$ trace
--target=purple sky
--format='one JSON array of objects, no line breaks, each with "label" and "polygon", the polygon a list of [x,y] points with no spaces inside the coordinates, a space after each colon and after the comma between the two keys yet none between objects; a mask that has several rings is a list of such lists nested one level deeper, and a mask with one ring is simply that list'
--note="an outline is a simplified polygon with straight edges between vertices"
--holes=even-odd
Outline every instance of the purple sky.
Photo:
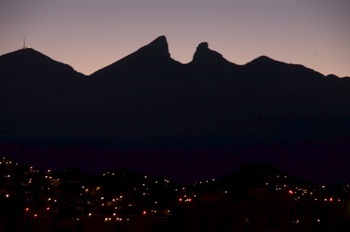
[{"label": "purple sky", "polygon": [[114,62],[136,50],[161,35],[167,36],[170,52],[173,58],[183,63],[190,61],[199,42],[207,41],[211,49],[218,51],[227,59],[238,64],[244,64],[261,55],[266,55],[272,58],[289,63],[299,63],[325,74],[333,73],[339,76],[350,76],[350,1],[346,0],[211,0],[178,0],[174,1],[156,0],[56,0],[1,0],[0,5],[0,55],[22,48],[23,35],[26,35],[27,45],[59,61],[69,64],[82,73],[89,74]]}]

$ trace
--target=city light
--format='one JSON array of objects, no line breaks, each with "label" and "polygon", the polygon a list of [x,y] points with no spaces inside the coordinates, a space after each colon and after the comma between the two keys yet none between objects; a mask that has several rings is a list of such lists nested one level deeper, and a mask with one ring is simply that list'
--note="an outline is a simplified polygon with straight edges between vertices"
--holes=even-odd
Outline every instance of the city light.
[{"label": "city light", "polygon": [[[223,207],[229,207],[233,205],[242,203],[237,193],[241,194],[241,189],[236,189],[229,185],[221,186],[219,180],[212,184],[215,179],[208,179],[208,183],[204,182],[200,185],[182,185],[163,177],[159,178],[141,175],[133,179],[126,179],[127,187],[122,184],[124,180],[119,183],[114,180],[103,182],[67,178],[63,176],[58,175],[56,171],[49,169],[51,176],[47,176],[48,171],[30,173],[28,167],[19,185],[14,184],[17,178],[17,173],[6,168],[6,174],[1,172],[1,177],[4,183],[10,183],[0,187],[2,199],[10,198],[5,202],[11,202],[12,198],[26,203],[22,206],[21,211],[27,220],[37,221],[36,217],[45,220],[51,220],[56,215],[62,215],[68,209],[74,209],[70,217],[66,219],[68,223],[74,221],[85,223],[87,218],[92,219],[99,219],[101,223],[106,222],[114,224],[118,223],[125,224],[130,220],[135,221],[139,220],[135,212],[139,212],[139,216],[148,215],[143,219],[148,221],[167,220],[178,212],[178,207],[183,210],[192,209],[196,210],[202,203],[219,204]],[[350,201],[346,191],[350,189],[343,184],[342,191],[334,191],[329,184],[326,192],[324,185],[310,185],[296,184],[280,176],[279,181],[274,181],[275,176],[270,179],[265,179],[257,189],[252,188],[250,197],[254,199],[255,195],[262,194],[272,199],[278,199],[279,204],[287,204],[298,210],[306,205],[312,205],[326,207],[342,207],[344,202]],[[307,221],[302,218],[293,218],[290,222],[299,227],[305,225]],[[14,186],[21,186],[24,198],[20,199],[20,193]],[[320,223],[322,219],[313,217],[309,220]],[[27,185],[27,180],[34,181],[31,186]],[[116,171],[116,178],[121,178]],[[9,165],[10,161],[2,160]],[[248,217],[250,222],[255,218]],[[116,184],[117,190],[112,189]],[[9,173],[11,173],[11,179],[8,178]],[[125,173],[122,178],[127,178]],[[113,175],[112,171],[107,175]],[[60,183],[55,182],[60,179]],[[286,195],[294,195],[289,197]]]}]

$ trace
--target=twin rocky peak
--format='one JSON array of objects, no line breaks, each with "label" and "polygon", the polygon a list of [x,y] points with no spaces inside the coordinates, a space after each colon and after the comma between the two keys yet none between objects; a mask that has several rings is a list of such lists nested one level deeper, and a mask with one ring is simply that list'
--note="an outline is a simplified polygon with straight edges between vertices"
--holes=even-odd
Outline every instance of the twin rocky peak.
[{"label": "twin rocky peak", "polygon": [[[151,56],[159,58],[167,59],[171,58],[171,56],[169,52],[167,40],[165,36],[160,36],[150,43],[136,51],[134,54],[140,53],[140,55]],[[203,42],[198,45],[198,46],[196,51],[193,57],[193,61],[191,62],[199,62],[203,61],[207,59],[212,60],[224,59],[220,53],[210,50],[208,46],[209,46],[207,42]]]},{"label": "twin rocky peak", "polygon": [[219,73],[223,72],[226,73],[228,72],[227,68],[230,69],[229,73],[234,71],[236,65],[228,61],[219,53],[208,48],[208,43],[204,42],[199,44],[191,62],[187,64],[183,64],[171,58],[171,56],[169,52],[167,40],[165,36],[160,36],[147,45],[139,49],[133,53],[110,65],[92,74],[93,77],[112,76],[120,75],[121,76],[137,76],[141,75],[152,76],[158,76],[162,75],[167,77],[177,75],[184,76],[188,76],[208,74]]},{"label": "twin rocky peak", "polygon": [[227,60],[219,53],[210,49],[207,42],[203,42],[198,45],[191,62],[183,64],[171,58],[168,47],[168,44],[165,36],[160,36],[150,43],[131,54],[112,64],[93,73],[90,77],[97,77],[101,78],[106,77],[157,77],[161,78],[174,77],[185,77],[216,78],[220,77],[239,78],[263,80],[269,79],[272,80],[315,79],[324,77],[323,75],[313,70],[300,65],[287,64],[282,62],[276,61],[265,56],[262,56],[244,65],[237,65]]}]

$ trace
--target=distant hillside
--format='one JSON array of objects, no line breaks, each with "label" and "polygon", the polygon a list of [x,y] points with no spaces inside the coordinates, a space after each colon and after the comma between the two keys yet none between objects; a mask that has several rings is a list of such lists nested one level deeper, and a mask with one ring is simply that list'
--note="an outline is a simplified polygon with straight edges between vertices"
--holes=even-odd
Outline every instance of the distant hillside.
[{"label": "distant hillside", "polygon": [[[298,170],[302,177],[318,181],[333,181],[348,179],[350,175],[347,165],[350,160],[348,153],[350,146],[350,78],[339,78],[333,75],[325,76],[301,65],[288,64],[263,56],[243,65],[237,65],[228,61],[219,53],[210,49],[208,43],[204,42],[199,44],[191,62],[183,65],[171,58],[165,36],[161,36],[133,53],[87,77],[75,71],[69,66],[56,61],[32,49],[24,49],[0,56],[0,149],[18,156],[20,144],[25,144],[24,155],[41,165],[62,166],[66,162],[91,170],[99,169],[111,164],[170,175],[183,180],[191,173],[193,180],[200,176],[218,176],[245,162],[258,160],[274,163],[289,171]],[[311,171],[310,166],[323,170],[318,173]],[[183,175],[177,170],[184,170]]]}]

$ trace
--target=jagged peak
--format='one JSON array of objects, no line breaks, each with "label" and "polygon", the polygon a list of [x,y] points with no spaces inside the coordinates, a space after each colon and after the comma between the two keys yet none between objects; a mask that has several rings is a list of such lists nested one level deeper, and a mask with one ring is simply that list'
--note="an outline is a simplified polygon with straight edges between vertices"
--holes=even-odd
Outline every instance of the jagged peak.
[{"label": "jagged peak", "polygon": [[202,51],[209,50],[209,44],[207,42],[204,42],[200,43],[197,47],[197,51]]},{"label": "jagged peak", "polygon": [[138,52],[146,52],[148,53],[160,55],[166,57],[170,57],[167,40],[165,36],[163,35],[158,37],[147,45],[144,46],[137,51]]},{"label": "jagged peak", "polygon": [[216,61],[220,61],[225,60],[221,54],[213,50],[209,49],[209,44],[206,42],[201,42],[197,47],[196,51],[193,57],[193,62],[206,62],[210,61],[211,62]]},{"label": "jagged peak", "polygon": [[162,35],[158,37],[152,41],[149,45],[154,44],[158,44],[168,46],[168,45],[167,41],[166,36]]}]

